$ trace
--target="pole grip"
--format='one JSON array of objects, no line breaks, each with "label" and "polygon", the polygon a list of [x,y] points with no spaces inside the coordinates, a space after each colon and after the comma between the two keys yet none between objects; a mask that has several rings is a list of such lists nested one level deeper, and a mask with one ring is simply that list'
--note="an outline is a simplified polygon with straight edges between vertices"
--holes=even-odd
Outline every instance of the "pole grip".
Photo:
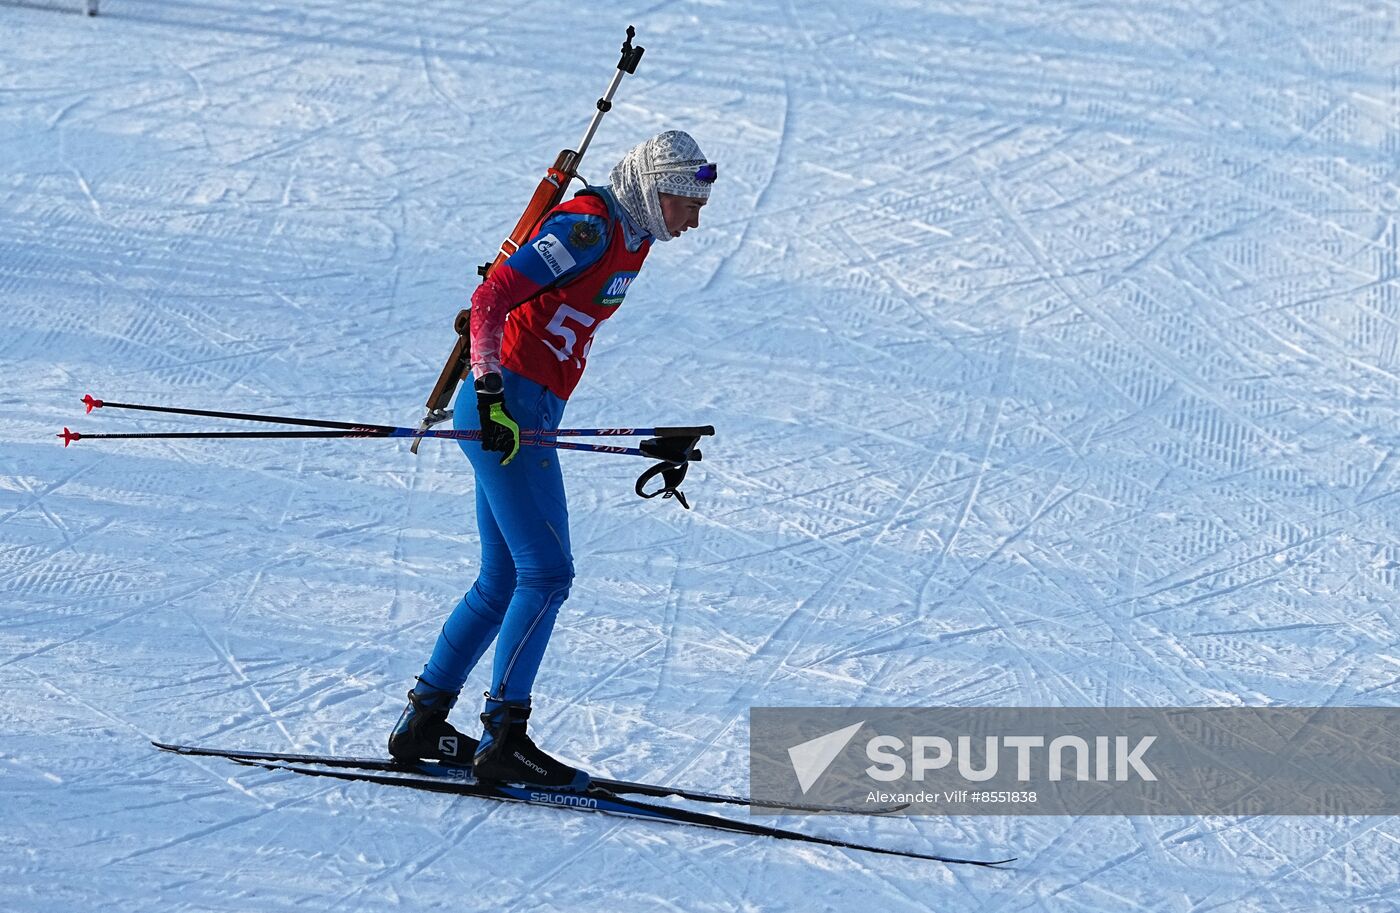
[{"label": "pole grip", "polygon": [[713,425],[703,426],[659,427],[652,430],[659,437],[689,437],[712,436],[716,433]]}]

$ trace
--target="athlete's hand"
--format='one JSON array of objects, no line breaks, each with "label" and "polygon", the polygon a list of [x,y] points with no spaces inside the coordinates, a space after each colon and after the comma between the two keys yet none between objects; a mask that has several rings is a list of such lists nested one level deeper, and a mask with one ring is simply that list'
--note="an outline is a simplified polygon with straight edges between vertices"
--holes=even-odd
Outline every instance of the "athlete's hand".
[{"label": "athlete's hand", "polygon": [[477,378],[474,383],[482,434],[481,444],[485,451],[506,453],[500,461],[501,466],[510,463],[520,449],[520,428],[506,409],[502,378],[498,373],[489,373]]}]

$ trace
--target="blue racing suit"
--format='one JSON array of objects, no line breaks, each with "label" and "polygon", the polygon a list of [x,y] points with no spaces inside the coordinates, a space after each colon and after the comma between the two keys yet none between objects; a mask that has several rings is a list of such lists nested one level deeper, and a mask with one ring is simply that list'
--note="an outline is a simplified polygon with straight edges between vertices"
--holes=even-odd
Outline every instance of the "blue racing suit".
[{"label": "blue racing suit", "polygon": [[[511,702],[527,702],[561,603],[566,599],[574,575],[564,486],[556,450],[524,444],[509,465],[500,465],[500,454],[483,451],[478,441],[459,441],[475,471],[477,517],[482,549],[482,566],[476,581],[447,619],[421,678],[430,687],[456,693],[493,640],[498,638],[490,691],[491,698]],[[511,414],[522,429],[559,429],[566,402],[537,383],[503,368],[504,392]],[[454,406],[454,427],[460,430],[480,430],[474,390],[464,383]]]},{"label": "blue racing suit", "polygon": [[[500,453],[485,452],[477,441],[459,442],[475,470],[477,516],[482,548],[482,564],[477,580],[448,617],[420,679],[430,689],[458,694],[467,676],[496,638],[497,644],[489,696],[496,701],[527,703],[560,607],[568,595],[574,574],[565,494],[557,450],[524,444],[509,465],[500,465]],[[524,245],[493,273],[493,279],[506,285],[522,301],[553,285],[567,283],[602,262],[610,233],[620,226],[627,250],[636,250],[651,237],[636,227],[608,190],[594,188],[607,204],[609,218],[563,211],[547,218],[536,233],[536,239],[552,234],[568,255],[569,268],[559,271],[544,261],[533,243]],[[500,367],[506,405],[521,431],[559,429],[566,401],[547,387],[508,368]],[[479,417],[473,385],[463,384],[454,406],[454,426],[460,430],[480,430]],[[581,222],[591,226],[604,243],[588,243],[589,233],[577,230]]]}]

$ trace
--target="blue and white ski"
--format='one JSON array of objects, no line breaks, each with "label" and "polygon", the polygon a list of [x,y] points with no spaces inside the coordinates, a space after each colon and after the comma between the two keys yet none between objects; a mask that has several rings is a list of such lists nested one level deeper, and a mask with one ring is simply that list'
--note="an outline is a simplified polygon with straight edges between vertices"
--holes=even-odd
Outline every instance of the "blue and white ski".
[{"label": "blue and white ski", "polygon": [[[471,765],[454,765],[433,761],[408,762],[388,759],[220,748],[214,747],[153,742],[156,748],[180,754],[229,758],[233,760],[270,761],[323,766],[336,768],[406,774],[449,780],[473,780]],[[594,777],[592,783],[615,794],[673,797],[707,803],[779,808],[785,811],[851,813],[851,808],[811,804],[770,804],[744,796],[703,791],[685,788]],[[862,814],[890,814],[908,807],[908,802],[859,809]]]},{"label": "blue and white ski", "polygon": [[743,821],[667,805],[659,805],[626,797],[626,793],[738,804],[750,804],[742,797],[623,781],[595,780],[585,792],[574,792],[543,787],[474,780],[469,769],[428,762],[409,764],[363,758],[233,750],[152,742],[159,749],[187,755],[221,757],[246,766],[349,781],[359,781],[445,794],[469,796],[687,825],[704,829],[761,836],[909,858],[986,867],[1001,866],[1015,859],[978,860],[866,845]]}]

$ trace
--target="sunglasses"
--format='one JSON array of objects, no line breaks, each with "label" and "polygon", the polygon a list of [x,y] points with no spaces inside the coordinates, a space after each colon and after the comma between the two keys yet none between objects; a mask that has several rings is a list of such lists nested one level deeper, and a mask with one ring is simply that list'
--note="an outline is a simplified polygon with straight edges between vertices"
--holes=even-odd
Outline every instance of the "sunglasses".
[{"label": "sunglasses", "polygon": [[[694,173],[695,179],[701,183],[706,184],[713,183],[717,178],[717,164],[708,162],[699,166]],[[673,173],[688,170],[689,165],[677,165],[644,172],[646,174],[660,174]]]}]

